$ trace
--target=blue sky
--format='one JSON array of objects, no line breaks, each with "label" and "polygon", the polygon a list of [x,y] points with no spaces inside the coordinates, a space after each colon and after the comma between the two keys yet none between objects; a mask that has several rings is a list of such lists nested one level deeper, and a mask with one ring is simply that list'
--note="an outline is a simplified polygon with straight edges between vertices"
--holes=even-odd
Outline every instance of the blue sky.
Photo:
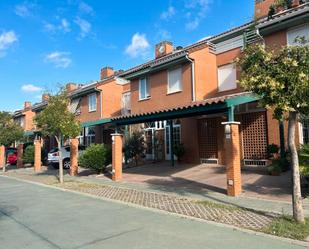
[{"label": "blue sky", "polygon": [[1,0],[0,5],[0,110],[12,111],[21,108],[24,101],[39,102],[42,91],[54,89],[57,85],[69,82],[85,83],[99,79],[100,68],[104,66],[112,66],[116,70],[129,68],[153,58],[154,54],[154,45],[163,40],[171,40],[175,46],[185,46],[208,36],[214,35],[251,20],[253,16],[253,0],[133,0],[129,1],[81,0],[44,0],[30,1]]}]

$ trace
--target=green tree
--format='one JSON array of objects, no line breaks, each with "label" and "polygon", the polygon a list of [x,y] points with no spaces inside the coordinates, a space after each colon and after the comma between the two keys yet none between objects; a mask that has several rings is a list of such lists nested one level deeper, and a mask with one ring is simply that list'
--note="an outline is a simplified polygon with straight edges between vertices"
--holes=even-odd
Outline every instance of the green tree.
[{"label": "green tree", "polygon": [[0,144],[5,146],[9,146],[15,142],[15,141],[19,141],[22,140],[24,132],[22,128],[19,124],[15,123],[11,114],[7,112],[0,112]]},{"label": "green tree", "polygon": [[64,89],[61,89],[59,93],[50,97],[48,103],[47,107],[40,113],[35,117],[35,121],[37,128],[41,131],[44,136],[51,136],[55,137],[58,145],[59,151],[59,179],[60,183],[63,183],[63,163],[61,159],[61,140],[63,139],[76,138],[80,133],[80,126],[79,122],[75,120],[75,115],[69,111],[70,100],[67,93]]},{"label": "green tree", "polygon": [[[15,142],[18,141],[22,140],[24,132],[22,128],[19,124],[15,123],[11,114],[7,112],[0,112],[0,145],[9,146]],[[5,164],[3,167],[3,171],[7,170],[6,169]]]},{"label": "green tree", "polygon": [[288,144],[291,154],[293,182],[293,215],[295,220],[301,223],[305,222],[302,203],[299,168],[299,162],[295,140],[295,130],[299,114],[307,115],[309,111],[309,46],[304,45],[304,38],[295,46],[287,46],[276,52],[270,51],[263,45],[258,45],[247,48],[244,54],[238,61],[241,68],[241,79],[240,84],[246,90],[251,91],[261,97],[261,102],[266,108],[273,107],[275,118],[280,119],[288,114]]}]

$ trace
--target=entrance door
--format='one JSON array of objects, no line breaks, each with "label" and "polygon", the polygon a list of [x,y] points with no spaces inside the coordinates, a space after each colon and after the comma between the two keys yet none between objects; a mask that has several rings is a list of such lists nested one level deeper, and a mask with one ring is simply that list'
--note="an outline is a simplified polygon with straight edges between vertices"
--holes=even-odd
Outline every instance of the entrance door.
[{"label": "entrance door", "polygon": [[145,135],[146,151],[146,159],[149,160],[154,160],[154,129],[150,128],[145,130]]},{"label": "entrance door", "polygon": [[[165,128],[165,159],[167,160],[171,160],[171,140],[170,127],[168,124]],[[181,143],[181,128],[180,124],[174,124],[173,127],[173,136],[174,142],[173,146],[178,145]],[[177,160],[177,158],[175,155],[175,160]]]}]

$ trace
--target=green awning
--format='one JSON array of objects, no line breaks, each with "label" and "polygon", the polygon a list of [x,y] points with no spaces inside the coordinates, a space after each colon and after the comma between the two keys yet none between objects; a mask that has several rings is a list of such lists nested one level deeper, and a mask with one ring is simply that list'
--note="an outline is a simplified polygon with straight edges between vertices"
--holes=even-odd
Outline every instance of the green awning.
[{"label": "green awning", "polygon": [[25,138],[26,137],[34,136],[34,131],[25,131],[24,134]]},{"label": "green awning", "polygon": [[90,127],[94,126],[99,125],[110,123],[111,123],[111,119],[109,118],[104,118],[106,119],[101,119],[93,121],[86,122],[82,122],[81,125],[82,128],[86,127]]}]

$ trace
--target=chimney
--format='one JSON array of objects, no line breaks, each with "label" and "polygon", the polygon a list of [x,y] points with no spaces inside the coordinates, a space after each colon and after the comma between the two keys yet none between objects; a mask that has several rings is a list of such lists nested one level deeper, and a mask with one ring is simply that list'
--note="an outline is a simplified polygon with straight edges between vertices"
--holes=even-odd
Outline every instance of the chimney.
[{"label": "chimney", "polygon": [[103,67],[101,70],[101,75],[100,79],[102,80],[111,76],[114,75],[114,71],[112,67]]},{"label": "chimney", "polygon": [[48,101],[50,96],[48,95],[50,94],[45,93],[43,94],[42,95],[42,102],[47,102]]},{"label": "chimney", "polygon": [[77,89],[78,88],[77,84],[73,83],[69,83],[67,84],[66,85],[66,90],[69,92],[71,92]]},{"label": "chimney", "polygon": [[173,43],[168,41],[164,41],[159,43],[155,46],[155,57],[156,59],[164,56],[168,54],[173,52]]},{"label": "chimney", "polygon": [[269,12],[270,7],[275,4],[275,0],[254,0],[255,2],[255,19],[259,19],[265,17],[267,17]]},{"label": "chimney", "polygon": [[27,101],[25,102],[24,103],[24,109],[30,108],[32,104],[30,103],[32,102]]}]

